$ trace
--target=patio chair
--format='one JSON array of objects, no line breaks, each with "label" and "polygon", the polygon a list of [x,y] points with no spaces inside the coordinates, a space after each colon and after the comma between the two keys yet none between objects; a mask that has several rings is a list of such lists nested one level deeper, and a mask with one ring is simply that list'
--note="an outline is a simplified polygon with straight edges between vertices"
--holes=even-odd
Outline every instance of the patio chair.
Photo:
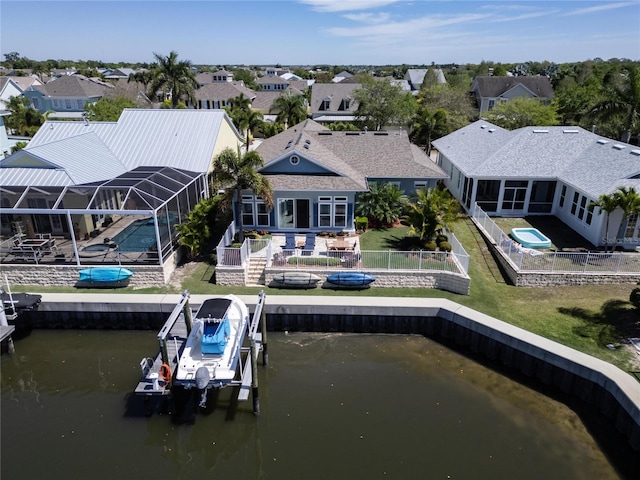
[{"label": "patio chair", "polygon": [[314,233],[307,233],[305,239],[305,241],[303,249],[306,250],[314,250],[315,246],[316,236]]},{"label": "patio chair", "polygon": [[282,249],[286,251],[289,250],[295,250],[296,246],[295,241],[295,234],[293,233],[286,233],[285,236],[285,245]]}]

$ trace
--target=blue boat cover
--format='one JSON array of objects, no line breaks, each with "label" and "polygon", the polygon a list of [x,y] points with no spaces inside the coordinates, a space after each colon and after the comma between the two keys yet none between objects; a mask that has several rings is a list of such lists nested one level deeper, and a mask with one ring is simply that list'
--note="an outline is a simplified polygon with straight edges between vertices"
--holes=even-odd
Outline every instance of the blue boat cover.
[{"label": "blue boat cover", "polygon": [[209,321],[205,321],[203,335],[201,341],[202,353],[207,354],[221,354],[223,353],[231,334],[229,320],[225,318],[224,320]]}]

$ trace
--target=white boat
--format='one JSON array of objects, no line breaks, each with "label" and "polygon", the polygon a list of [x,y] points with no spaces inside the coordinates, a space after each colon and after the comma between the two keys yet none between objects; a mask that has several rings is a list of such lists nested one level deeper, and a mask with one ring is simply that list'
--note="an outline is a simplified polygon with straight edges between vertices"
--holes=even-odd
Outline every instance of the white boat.
[{"label": "white boat", "polygon": [[173,382],[186,388],[196,387],[201,390],[224,387],[234,380],[241,352],[242,343],[250,320],[248,309],[244,303],[237,297],[233,295],[227,295],[223,297],[206,300],[198,310],[192,322],[192,328],[180,357],[176,373]]}]

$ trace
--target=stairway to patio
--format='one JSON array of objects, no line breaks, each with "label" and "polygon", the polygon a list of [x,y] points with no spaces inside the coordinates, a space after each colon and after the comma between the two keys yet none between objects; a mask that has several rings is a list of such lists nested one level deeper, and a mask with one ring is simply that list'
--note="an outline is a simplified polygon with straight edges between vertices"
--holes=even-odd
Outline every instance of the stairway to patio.
[{"label": "stairway to patio", "polygon": [[249,266],[247,276],[247,286],[264,286],[265,280],[265,271],[267,260],[263,257],[250,257],[249,262]]}]

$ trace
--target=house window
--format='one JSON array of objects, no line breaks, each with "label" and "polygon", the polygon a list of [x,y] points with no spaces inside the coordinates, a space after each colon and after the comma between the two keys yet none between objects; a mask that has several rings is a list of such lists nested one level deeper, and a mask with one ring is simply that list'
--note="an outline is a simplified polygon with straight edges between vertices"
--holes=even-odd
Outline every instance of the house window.
[{"label": "house window", "polygon": [[294,217],[294,199],[278,199],[278,228],[295,228]]},{"label": "house window", "polygon": [[563,185],[561,191],[560,199],[559,202],[559,206],[562,208],[564,206],[567,188],[567,186],[565,185]]},{"label": "house window", "polygon": [[637,213],[632,213],[628,219],[624,234],[624,238],[637,238],[636,230],[637,231],[639,217]]},{"label": "house window", "polygon": [[390,185],[396,186],[399,189],[401,186],[401,182],[397,181],[388,181],[390,182],[386,182]]},{"label": "house window", "polygon": [[295,165],[299,164],[300,160],[298,156],[296,155],[292,155],[289,160],[292,165]]},{"label": "house window", "polygon": [[318,226],[322,228],[338,227],[343,228],[347,226],[347,197],[319,197],[318,212]]},{"label": "house window", "polygon": [[242,221],[244,226],[270,226],[269,212],[264,202],[260,197],[248,196],[243,196],[242,213]]},{"label": "house window", "polygon": [[589,225],[591,225],[593,216],[594,205],[590,202],[588,207],[587,210],[586,224]]},{"label": "house window", "polygon": [[581,221],[584,217],[587,199],[586,196],[582,196],[581,199],[580,203],[580,207],[578,211],[578,217]]},{"label": "house window", "polygon": [[320,108],[320,110],[329,110],[331,101],[330,97],[325,97],[322,101]]},{"label": "house window", "polygon": [[534,181],[532,185],[531,195],[528,209],[529,213],[550,213],[552,209],[555,192],[556,183],[553,181]]},{"label": "house window", "polygon": [[79,109],[83,109],[85,101],[81,99],[77,99],[76,102],[77,108]]},{"label": "house window", "polygon": [[574,192],[574,194],[571,209],[571,215],[575,215],[578,203],[579,195],[579,193],[578,192]]},{"label": "house window", "polygon": [[492,100],[489,100],[488,106],[488,110],[492,110],[494,108],[495,104],[495,100],[491,99]]},{"label": "house window", "polygon": [[254,224],[253,196],[242,196],[242,224],[245,226],[253,226]]},{"label": "house window", "polygon": [[478,180],[476,199],[477,204],[486,212],[496,212],[498,208],[498,201],[500,192],[501,180]]},{"label": "house window", "polygon": [[428,182],[426,181],[414,181],[414,188],[415,190],[422,189],[426,189],[427,187]]},{"label": "house window", "polygon": [[57,99],[53,99],[53,106],[56,108],[60,107],[59,106],[59,101]]},{"label": "house window", "polygon": [[39,110],[40,106],[39,105],[39,99],[33,97],[32,102],[34,108]]},{"label": "house window", "polygon": [[71,99],[65,99],[65,107],[66,109],[70,109],[72,108]]}]

